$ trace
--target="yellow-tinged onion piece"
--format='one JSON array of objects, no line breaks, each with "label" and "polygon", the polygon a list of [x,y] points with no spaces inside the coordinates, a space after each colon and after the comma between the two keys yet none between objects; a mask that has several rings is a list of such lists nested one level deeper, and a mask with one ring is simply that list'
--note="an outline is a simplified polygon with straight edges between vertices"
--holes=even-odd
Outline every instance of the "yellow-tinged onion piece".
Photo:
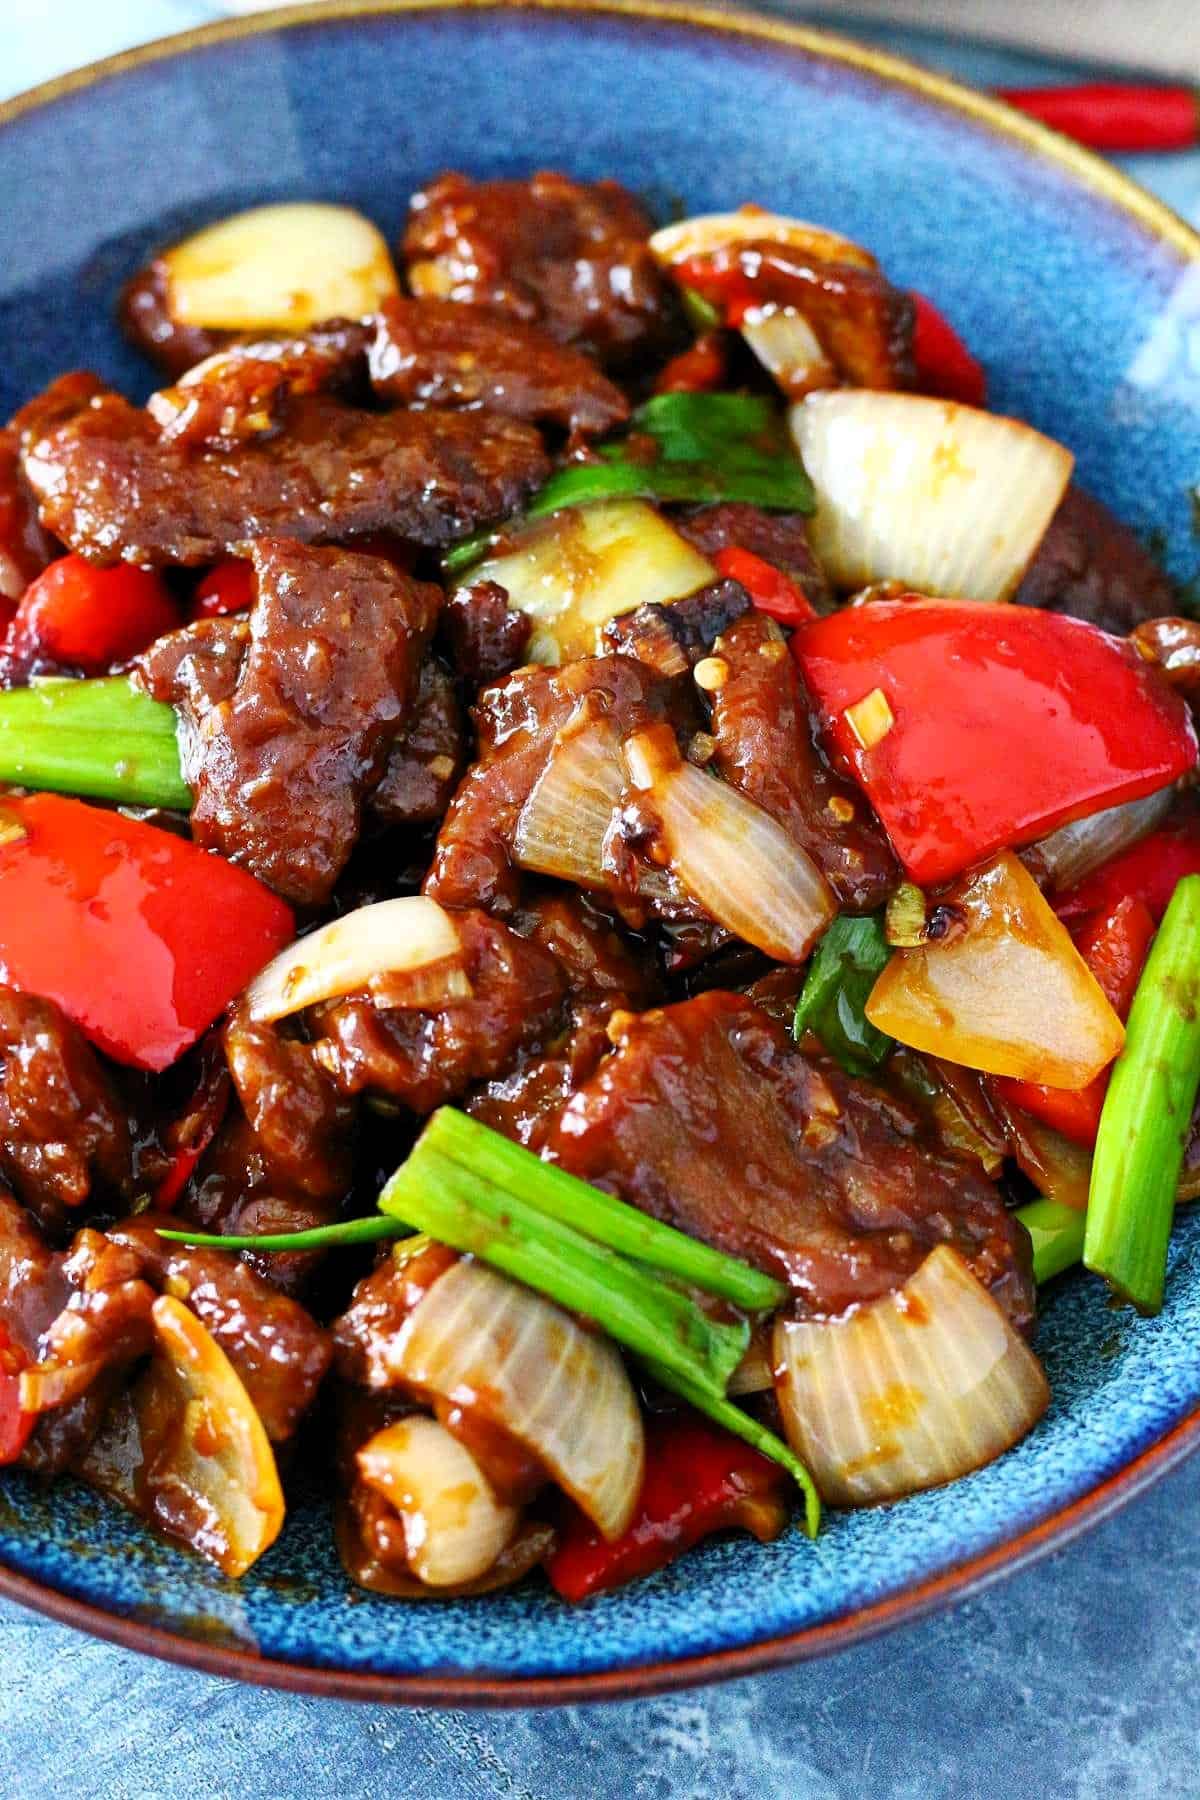
[{"label": "yellow-tinged onion piece", "polygon": [[619,732],[613,720],[581,708],[559,733],[546,767],[529,794],[518,818],[513,837],[513,859],[525,869],[586,885],[605,886],[604,846],[627,782]]},{"label": "yellow-tinged onion piece", "polygon": [[691,593],[717,579],[713,566],[646,501],[621,499],[568,508],[530,527],[513,547],[473,567],[471,584],[489,580],[499,583],[508,594],[510,609],[526,613],[534,623],[528,653],[531,661],[554,665],[598,651],[605,623],[644,604],[669,602]]},{"label": "yellow-tinged onion piece", "polygon": [[790,399],[799,400],[811,392],[839,387],[839,376],[811,326],[795,308],[786,306],[753,308],[743,315],[739,328],[743,337],[761,364]]},{"label": "yellow-tinged onion piece", "polygon": [[1073,942],[1019,858],[1005,851],[955,890],[950,904],[962,923],[962,930],[914,948],[897,950],[877,980],[864,1010],[870,1022],[902,1044],[969,1068],[1066,1089],[1084,1088],[1122,1050],[1124,1027]]},{"label": "yellow-tinged onion piece", "polygon": [[619,1537],[629,1524],[639,1498],[644,1468],[644,1432],[637,1400],[620,1356],[610,1340],[581,1326],[556,1304],[478,1263],[465,1258],[442,1274],[404,1322],[387,1357],[396,1378],[424,1396],[438,1396],[462,1405],[477,1397],[490,1417],[535,1456],[608,1539]]},{"label": "yellow-tinged onion piece", "polygon": [[647,795],[659,823],[661,843],[671,873],[716,922],[777,961],[800,964],[838,911],[834,897],[818,866],[766,811],[728,784],[683,761],[668,727],[641,732],[626,742],[624,752],[632,783]]},{"label": "yellow-tinged onion piece", "polygon": [[834,582],[849,589],[895,579],[924,594],[992,601],[1009,599],[1027,568],[1066,489],[1075,461],[1068,450],[1024,423],[950,401],[909,394],[856,389],[812,395],[789,411],[790,430],[816,490],[817,509],[808,526],[813,549]]},{"label": "yellow-tinged onion piece", "polygon": [[375,225],[358,211],[339,205],[303,202],[263,206],[219,220],[165,252],[161,259],[166,268],[168,312],[180,324],[209,329],[299,331],[331,318],[360,318],[376,311],[384,299],[398,292],[397,276],[386,241]]},{"label": "yellow-tinged onion piece", "polygon": [[[473,989],[462,965],[462,944],[452,917],[438,903],[424,896],[407,896],[363,906],[294,941],[265,967],[244,992],[250,1018],[256,1022],[272,1022],[313,1005],[368,988],[374,978],[412,976],[410,1005],[432,1005],[470,997]],[[389,995],[404,991],[389,980]]]},{"label": "yellow-tinged onion piece", "polygon": [[155,1300],[151,1314],[157,1349],[132,1393],[146,1462],[141,1475],[144,1489],[165,1499],[164,1520],[185,1517],[196,1522],[188,1542],[232,1577],[242,1576],[276,1539],[284,1521],[284,1499],[270,1441],[242,1382],[227,1357],[193,1312],[176,1298],[164,1295]]},{"label": "yellow-tinged onion piece", "polygon": [[942,1245],[933,1250],[901,1290],[833,1320],[778,1319],[775,1329],[776,1392],[788,1441],[810,1469],[823,1499],[834,1505],[860,1505],[889,1500],[957,1479],[993,1460],[1023,1437],[1043,1414],[1051,1396],[1041,1365],[996,1302],[952,1248]]},{"label": "yellow-tinged onion piece", "polygon": [[356,1461],[362,1481],[383,1497],[402,1519],[409,1567],[429,1587],[445,1587],[476,1580],[490,1569],[513,1538],[520,1520],[519,1509],[500,1501],[468,1449],[438,1422],[422,1415],[412,1415],[382,1429],[358,1451]]},{"label": "yellow-tinged onion piece", "polygon": [[840,234],[823,227],[749,204],[733,211],[697,215],[658,229],[649,240],[650,248],[660,263],[667,267],[697,256],[706,256],[729,247],[748,242],[768,242],[788,245],[806,254],[811,260],[823,263],[845,263],[867,269],[877,268],[876,259],[869,251]]}]

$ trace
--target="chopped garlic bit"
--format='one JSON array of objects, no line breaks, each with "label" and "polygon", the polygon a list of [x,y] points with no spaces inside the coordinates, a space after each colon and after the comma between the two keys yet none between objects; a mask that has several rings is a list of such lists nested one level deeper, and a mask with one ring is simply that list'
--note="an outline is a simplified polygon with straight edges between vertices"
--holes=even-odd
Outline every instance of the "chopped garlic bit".
[{"label": "chopped garlic bit", "polygon": [[885,738],[894,725],[895,721],[890,705],[882,689],[877,687],[858,702],[846,709],[843,716],[861,747],[869,751]]}]

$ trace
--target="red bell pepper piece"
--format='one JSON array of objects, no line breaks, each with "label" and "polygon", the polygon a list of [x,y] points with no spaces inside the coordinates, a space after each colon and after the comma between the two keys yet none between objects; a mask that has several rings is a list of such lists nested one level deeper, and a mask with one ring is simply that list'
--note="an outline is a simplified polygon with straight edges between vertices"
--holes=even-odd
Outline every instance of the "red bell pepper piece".
[{"label": "red bell pepper piece", "polygon": [[99,569],[73,553],[52,563],[25,590],[9,630],[9,648],[16,656],[82,671],[86,675],[100,675],[127,662],[155,640],[182,623],[177,608],[161,578],[150,571],[125,564]]},{"label": "red bell pepper piece", "polygon": [[735,1437],[692,1412],[651,1416],[647,1421],[647,1461],[639,1508],[630,1527],[616,1542],[607,1542],[582,1512],[573,1506],[557,1547],[546,1565],[551,1584],[564,1599],[578,1601],[643,1576],[667,1564],[704,1536],[718,1530],[741,1526],[765,1541],[779,1533],[787,1519],[783,1496],[788,1478],[778,1466]]},{"label": "red bell pepper piece", "polygon": [[723,334],[719,330],[705,333],[696,339],[692,347],[673,358],[664,367],[654,385],[655,393],[716,391],[723,386],[726,378],[727,364]]},{"label": "red bell pepper piece", "polygon": [[1077,884],[1054,898],[1055,911],[1068,923],[1091,913],[1110,911],[1124,896],[1135,896],[1145,903],[1156,923],[1160,923],[1177,883],[1188,874],[1200,873],[1200,825],[1190,819],[1183,824],[1154,833],[1119,854]]},{"label": "red bell pepper piece", "polygon": [[[1126,895],[1109,911],[1087,915],[1074,935],[1077,947],[1118,1016],[1126,1020],[1155,930],[1155,919],[1142,899]],[[1045,1122],[1076,1143],[1088,1148],[1093,1147],[1111,1072],[1106,1070],[1082,1090],[1071,1091],[1000,1077],[995,1079],[996,1088],[1007,1100]]]},{"label": "red bell pepper piece", "polygon": [[250,874],[174,834],[71,799],[45,794],[0,802],[0,980],[52,1000],[110,1057],[143,1070],[161,1071],[188,1049],[262,966],[295,935],[291,909]]},{"label": "red bell pepper piece", "polygon": [[195,619],[230,615],[248,610],[256,597],[252,565],[243,559],[229,558],[215,565],[199,584],[193,597],[192,615]]},{"label": "red bell pepper piece", "polygon": [[984,369],[940,311],[924,295],[914,292],[910,296],[916,308],[913,352],[917,373],[917,389],[924,393],[978,407],[986,405],[986,375]]},{"label": "red bell pepper piece", "polygon": [[678,283],[695,291],[720,311],[724,325],[735,329],[740,326],[747,312],[764,304],[763,293],[735,262],[727,266],[715,265],[711,254],[699,254],[684,259],[672,266],[672,273]]},{"label": "red bell pepper piece", "polygon": [[800,587],[769,562],[751,552],[736,546],[730,546],[719,551],[711,558],[721,576],[735,580],[744,588],[756,608],[788,626],[795,626],[818,615]]},{"label": "red bell pepper piece", "polygon": [[0,1323],[0,1467],[15,1462],[27,1442],[36,1421],[36,1415],[23,1411],[20,1402],[20,1375],[30,1361]]},{"label": "red bell pepper piece", "polygon": [[1164,678],[1127,643],[1073,618],[1016,606],[918,599],[874,602],[812,621],[796,630],[791,644],[836,755],[864,788],[910,877],[921,886],[942,883],[1002,849],[1029,843],[1074,818],[1165,787],[1195,766],[1198,743],[1185,704]]}]

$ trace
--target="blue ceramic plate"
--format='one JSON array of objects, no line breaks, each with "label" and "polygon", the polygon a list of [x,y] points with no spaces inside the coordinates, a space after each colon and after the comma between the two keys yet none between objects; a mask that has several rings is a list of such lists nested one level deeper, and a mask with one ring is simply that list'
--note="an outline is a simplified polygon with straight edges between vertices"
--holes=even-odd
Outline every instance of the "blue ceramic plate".
[{"label": "blue ceramic plate", "polygon": [[[307,10],[202,31],[108,63],[0,109],[0,185],[6,222],[0,276],[0,417],[64,366],[88,365],[138,392],[149,379],[109,324],[116,288],[156,242],[252,201],[310,196],[355,202],[395,233],[410,189],[446,165],[493,176],[557,165],[585,178],[616,174],[661,208],[716,209],[748,199],[832,225],[875,248],[895,280],[933,295],[988,362],[995,401],[1066,441],[1078,454],[1082,478],[1137,527],[1161,531],[1178,574],[1195,556],[1188,488],[1200,472],[1200,240],[1153,200],[1099,163],[976,96],[864,49],[767,21],[641,6],[420,5]],[[1099,1282],[1068,1279],[1047,1300],[1040,1344],[1055,1396],[1048,1417],[1014,1453],[957,1485],[883,1510],[833,1516],[816,1547],[793,1531],[768,1548],[743,1540],[712,1543],[651,1580],[572,1611],[536,1584],[476,1603],[405,1604],[352,1591],[333,1553],[329,1519],[318,1498],[296,1492],[283,1538],[239,1586],[157,1541],[85,1489],[0,1478],[0,1591],[99,1633],[223,1673],[360,1697],[498,1703],[625,1694],[751,1669],[832,1648],[933,1605],[1051,1545],[1127,1496],[1191,1447],[1200,1426],[1200,1214],[1182,1222],[1173,1247],[1166,1308],[1153,1322],[1110,1310]]]}]

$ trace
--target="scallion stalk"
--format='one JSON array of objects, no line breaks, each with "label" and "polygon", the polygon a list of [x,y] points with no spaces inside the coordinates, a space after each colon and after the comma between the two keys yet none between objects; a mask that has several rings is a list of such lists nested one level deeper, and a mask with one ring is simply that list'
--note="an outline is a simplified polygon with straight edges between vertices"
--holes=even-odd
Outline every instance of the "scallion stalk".
[{"label": "scallion stalk", "polygon": [[1051,1198],[1040,1198],[1020,1208],[1015,1215],[1029,1231],[1033,1245],[1033,1272],[1036,1283],[1040,1285],[1078,1263],[1083,1253],[1086,1218],[1086,1211]]},{"label": "scallion stalk", "polygon": [[123,677],[94,680],[57,679],[0,694],[0,782],[126,804],[189,810],[193,798],[180,769],[174,710],[138,691]]},{"label": "scallion stalk", "polygon": [[162,1227],[157,1228],[157,1236],[193,1247],[214,1248],[231,1251],[247,1249],[267,1251],[312,1251],[414,1235],[401,1219],[374,1214],[363,1218],[329,1224],[295,1232],[223,1235]]},{"label": "scallion stalk", "polygon": [[1093,1163],[1083,1251],[1083,1263],[1144,1314],[1156,1313],[1162,1305],[1168,1244],[1181,1168],[1200,1077],[1200,875],[1179,881],[1150,951],[1129,1013],[1125,1046],[1115,1063],[1101,1117]]}]

